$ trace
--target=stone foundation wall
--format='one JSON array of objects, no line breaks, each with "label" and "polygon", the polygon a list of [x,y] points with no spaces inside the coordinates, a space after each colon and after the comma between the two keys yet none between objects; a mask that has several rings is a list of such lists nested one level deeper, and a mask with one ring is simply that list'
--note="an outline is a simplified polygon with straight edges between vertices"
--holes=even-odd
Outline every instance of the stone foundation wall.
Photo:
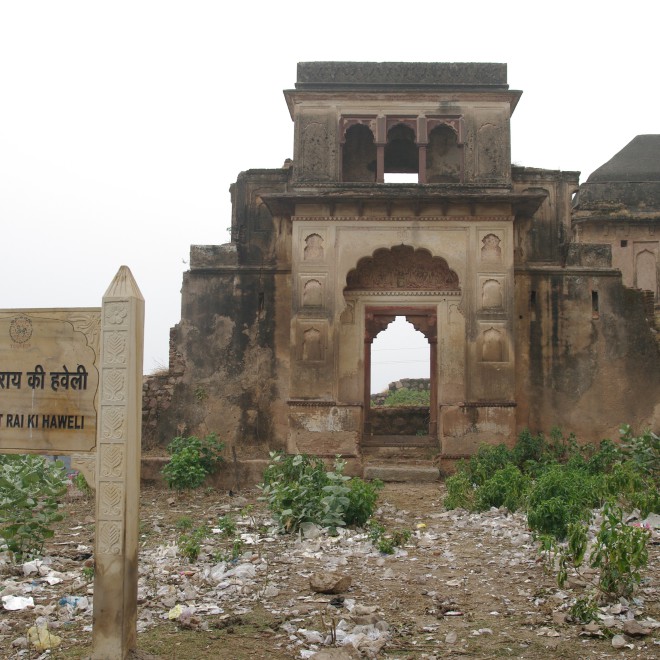
[{"label": "stone foundation wall", "polygon": [[370,412],[370,417],[373,435],[424,435],[428,434],[429,424],[429,409],[426,405],[417,407],[394,407],[372,408]]},{"label": "stone foundation wall", "polygon": [[164,447],[177,435],[172,433],[170,428],[163,428],[163,418],[171,406],[175,388],[181,383],[184,370],[183,360],[180,354],[176,352],[173,341],[174,329],[170,329],[170,338],[169,369],[143,377],[142,391],[143,395],[142,408],[142,449],[152,449],[160,446]]}]

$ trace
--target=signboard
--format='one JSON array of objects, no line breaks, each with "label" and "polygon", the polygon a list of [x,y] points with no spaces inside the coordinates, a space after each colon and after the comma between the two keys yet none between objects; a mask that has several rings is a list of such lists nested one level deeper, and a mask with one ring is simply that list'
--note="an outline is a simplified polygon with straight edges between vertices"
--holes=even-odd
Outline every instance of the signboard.
[{"label": "signboard", "polygon": [[75,308],[71,309],[0,310],[0,453],[23,453],[62,454],[93,451],[96,445],[99,384],[99,345],[101,308]]}]

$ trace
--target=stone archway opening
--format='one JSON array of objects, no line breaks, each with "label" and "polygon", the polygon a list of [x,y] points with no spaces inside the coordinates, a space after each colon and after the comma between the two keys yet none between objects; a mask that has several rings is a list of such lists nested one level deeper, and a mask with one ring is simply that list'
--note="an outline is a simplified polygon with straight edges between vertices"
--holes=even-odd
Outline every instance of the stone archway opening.
[{"label": "stone archway opening", "polygon": [[437,347],[438,303],[447,297],[460,295],[458,274],[451,269],[444,257],[434,256],[428,249],[402,244],[388,248],[378,248],[369,256],[361,258],[354,269],[348,272],[344,292],[345,296],[352,301],[351,309],[364,309],[364,332],[362,398],[363,404],[363,443],[375,442],[375,413],[371,405],[371,379],[372,357],[371,350],[374,339],[398,317],[404,317],[415,329],[423,334],[429,345],[429,403],[425,428],[417,430],[420,435],[397,434],[397,443],[424,444],[420,437],[423,430],[427,442],[438,437],[438,358]]},{"label": "stone archway opening", "polygon": [[[436,438],[438,431],[437,412],[438,408],[437,359],[437,312],[435,307],[367,306],[365,312],[364,357],[365,372],[364,403],[364,435],[366,439],[376,436],[387,437],[395,435],[400,442],[419,442],[421,438]],[[373,406],[371,400],[371,387],[372,347],[374,339],[399,317],[403,317],[414,329],[423,334],[429,344],[429,405],[419,406],[398,406],[390,408],[381,408]]]},{"label": "stone archway opening", "polygon": [[415,329],[413,325],[406,320],[405,316],[397,316],[393,322],[375,338],[372,344],[371,395],[373,400],[380,402],[388,396],[392,400],[392,393],[401,390],[417,393],[409,398],[415,402],[421,402],[428,406],[428,384],[430,375],[429,344],[423,334]]},{"label": "stone archway opening", "polygon": [[[392,425],[389,420],[398,414],[403,418],[402,431],[396,434],[402,442],[407,438],[417,440],[421,437],[437,437],[437,312],[435,307],[424,307],[398,305],[394,306],[365,306],[364,362],[365,368],[364,393],[364,437],[392,436]],[[404,405],[401,410],[382,409],[372,406],[371,398],[372,345],[376,337],[388,327],[398,317],[404,317],[416,330],[424,335],[429,345],[429,405],[406,410]]]}]

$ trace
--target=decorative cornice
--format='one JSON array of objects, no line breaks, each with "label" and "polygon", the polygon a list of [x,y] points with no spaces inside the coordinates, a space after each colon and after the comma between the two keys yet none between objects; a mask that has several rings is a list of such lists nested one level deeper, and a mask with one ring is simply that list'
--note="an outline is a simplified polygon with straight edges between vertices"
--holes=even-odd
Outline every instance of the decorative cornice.
[{"label": "decorative cornice", "polygon": [[621,277],[621,270],[610,268],[597,269],[592,267],[584,267],[572,266],[568,267],[554,266],[516,266],[514,271],[515,275],[531,275],[535,274],[550,275],[573,276]]},{"label": "decorative cornice", "polygon": [[421,221],[438,222],[465,222],[474,223],[475,221],[484,222],[491,222],[508,223],[513,221],[514,215],[483,216],[479,215],[445,216],[446,215],[437,216],[366,216],[362,215],[344,216],[327,215],[311,216],[296,215],[291,218],[293,222],[346,222],[350,221],[357,222],[392,222],[401,223],[405,222],[418,223]]},{"label": "decorative cornice", "polygon": [[371,296],[375,295],[382,296],[396,296],[405,295],[406,297],[417,296],[423,297],[434,296],[443,296],[460,297],[463,293],[459,290],[452,290],[446,291],[442,290],[432,291],[408,290],[388,290],[384,291],[378,290],[347,290],[345,293],[345,297],[350,298],[365,296]]}]

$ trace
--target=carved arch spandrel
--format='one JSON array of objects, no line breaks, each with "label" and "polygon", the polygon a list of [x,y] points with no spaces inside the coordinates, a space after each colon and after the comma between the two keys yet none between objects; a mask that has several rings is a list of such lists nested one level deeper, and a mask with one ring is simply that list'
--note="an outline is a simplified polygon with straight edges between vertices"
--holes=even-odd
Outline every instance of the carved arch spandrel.
[{"label": "carved arch spandrel", "polygon": [[446,260],[441,257],[433,256],[430,251],[423,248],[416,249],[408,245],[401,245],[393,247],[377,249],[372,256],[360,258],[356,267],[347,274],[345,291],[460,291],[459,278],[455,271],[451,270]]}]

